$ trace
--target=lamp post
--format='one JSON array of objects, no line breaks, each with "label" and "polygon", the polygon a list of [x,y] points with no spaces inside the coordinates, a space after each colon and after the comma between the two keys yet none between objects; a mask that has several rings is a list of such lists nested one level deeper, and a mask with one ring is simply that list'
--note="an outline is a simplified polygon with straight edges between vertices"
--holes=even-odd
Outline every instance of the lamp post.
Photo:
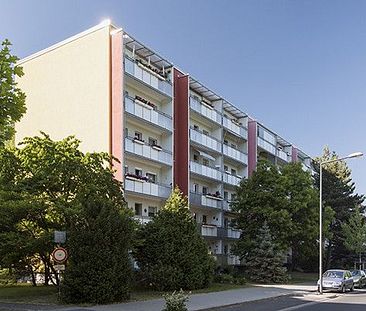
[{"label": "lamp post", "polygon": [[319,202],[319,254],[319,293],[323,295],[323,283],[322,285],[323,277],[322,269],[323,271],[322,262],[323,241],[322,236],[322,206],[323,208],[322,199],[322,165],[330,163],[344,160],[346,159],[360,157],[364,154],[360,152],[356,152],[341,158],[329,160],[321,162],[320,163],[319,184],[320,182],[319,189],[319,197],[320,195]]}]

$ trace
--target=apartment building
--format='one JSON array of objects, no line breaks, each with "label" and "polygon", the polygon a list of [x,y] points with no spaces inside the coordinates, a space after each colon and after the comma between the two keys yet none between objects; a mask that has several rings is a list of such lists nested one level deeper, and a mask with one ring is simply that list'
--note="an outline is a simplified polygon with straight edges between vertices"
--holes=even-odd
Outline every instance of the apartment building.
[{"label": "apartment building", "polygon": [[27,114],[17,126],[16,143],[25,137],[36,135],[41,131],[48,133],[53,139],[60,139],[73,134],[82,141],[81,147],[83,151],[108,152],[119,160],[113,163],[117,178],[123,182],[127,204],[135,213],[136,219],[143,223],[148,222],[164,204],[176,184],[188,196],[192,214],[202,235],[206,240],[210,251],[221,265],[239,265],[239,259],[231,254],[232,243],[240,237],[240,232],[231,227],[231,222],[235,215],[230,208],[230,203],[235,200],[235,188],[243,178],[247,178],[255,169],[258,159],[265,158],[278,165],[301,160],[305,169],[311,169],[310,157],[287,141],[276,134],[191,76],[186,74],[160,55],[108,21],[21,60],[25,75],[19,81],[19,85],[26,93]]}]

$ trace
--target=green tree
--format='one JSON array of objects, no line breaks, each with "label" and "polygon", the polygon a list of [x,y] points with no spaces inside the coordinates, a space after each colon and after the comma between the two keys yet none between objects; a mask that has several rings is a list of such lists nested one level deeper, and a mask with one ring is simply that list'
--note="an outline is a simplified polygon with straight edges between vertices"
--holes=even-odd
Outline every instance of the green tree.
[{"label": "green tree", "polygon": [[[132,237],[133,225],[130,215],[125,205],[121,183],[114,179],[110,164],[111,159],[107,153],[82,153],[79,149],[80,142],[72,136],[59,141],[53,141],[46,133],[39,137],[26,138],[22,144],[22,148],[11,151],[3,149],[0,153],[0,259],[2,266],[12,267],[20,265],[22,269],[35,269],[42,262],[41,269],[46,273],[46,283],[49,273],[55,273],[49,256],[55,246],[52,240],[54,230],[67,230],[68,236],[67,247],[71,256],[65,274],[64,299],[68,301],[97,302],[118,301],[127,297],[131,270],[128,253]],[[92,245],[95,253],[95,260],[91,260],[92,252]],[[101,259],[105,253],[104,266]],[[88,286],[78,286],[85,283]],[[119,265],[114,264],[118,259]],[[72,296],[69,288],[73,289]]]},{"label": "green tree", "polygon": [[[351,171],[348,167],[345,161],[338,161],[323,165],[323,205],[333,209],[334,218],[327,229],[330,237],[326,243],[325,262],[325,268],[329,268],[333,266],[345,266],[351,263],[352,259],[352,255],[345,245],[345,241],[342,229],[342,224],[347,223],[356,206],[361,206],[361,212],[365,208],[360,205],[364,202],[364,197],[355,193],[355,186],[351,176]],[[338,158],[336,153],[331,151],[326,147],[321,157],[315,159],[314,164],[315,171],[319,173],[319,162]],[[314,186],[319,190],[319,174],[315,174],[314,177]]]},{"label": "green tree", "polygon": [[208,253],[208,249],[206,244],[198,232],[196,224],[189,210],[187,198],[183,196],[179,189],[176,187],[165,205],[153,219],[139,230],[138,237],[139,244],[135,246],[134,256],[146,280],[155,288],[161,290],[194,289],[207,287],[211,281],[213,274],[214,262],[212,257]]},{"label": "green tree", "polygon": [[283,283],[288,279],[285,268],[283,266],[284,259],[283,252],[278,249],[275,242],[272,238],[269,228],[265,221],[254,241],[254,246],[252,250],[248,252],[244,259],[244,264],[246,268],[246,271],[251,281],[265,283]]},{"label": "green tree", "polygon": [[11,54],[10,48],[11,44],[8,40],[4,40],[1,45],[0,54],[0,147],[2,146],[14,136],[14,123],[18,121],[26,111],[25,102],[25,95],[17,86],[17,84],[14,79],[23,75],[22,67],[16,65],[18,58]]},{"label": "green tree", "polygon": [[288,202],[285,189],[281,179],[281,175],[277,167],[266,161],[260,161],[257,166],[256,170],[250,178],[242,180],[237,190],[236,201],[232,206],[233,210],[238,213],[235,226],[242,231],[241,237],[236,246],[235,253],[243,258],[254,246],[255,240],[264,223],[267,223],[271,231],[272,236],[277,245],[284,251],[288,250],[292,226],[291,214],[288,208]]},{"label": "green tree", "polygon": [[356,253],[359,257],[359,265],[360,265],[359,269],[362,269],[361,265],[362,261],[362,253],[366,251],[366,230],[365,217],[361,213],[359,207],[356,207],[352,214],[347,223],[342,223],[342,229],[345,239],[344,243],[347,249],[352,252]]}]

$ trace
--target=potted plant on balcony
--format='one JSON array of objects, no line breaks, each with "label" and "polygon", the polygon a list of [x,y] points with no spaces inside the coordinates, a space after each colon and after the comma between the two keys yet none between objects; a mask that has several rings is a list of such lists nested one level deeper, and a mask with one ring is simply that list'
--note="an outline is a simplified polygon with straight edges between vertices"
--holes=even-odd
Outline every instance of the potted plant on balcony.
[{"label": "potted plant on balcony", "polygon": [[141,138],[137,137],[135,137],[134,136],[133,141],[139,144],[144,145],[145,141]]},{"label": "potted plant on balcony", "polygon": [[158,151],[161,151],[162,149],[162,147],[160,145],[156,144],[153,143],[151,146],[152,148]]},{"label": "potted plant on balcony", "polygon": [[149,101],[137,95],[135,97],[135,102],[136,102],[145,106],[146,108],[151,109],[151,108],[155,110],[156,109],[156,105]]}]

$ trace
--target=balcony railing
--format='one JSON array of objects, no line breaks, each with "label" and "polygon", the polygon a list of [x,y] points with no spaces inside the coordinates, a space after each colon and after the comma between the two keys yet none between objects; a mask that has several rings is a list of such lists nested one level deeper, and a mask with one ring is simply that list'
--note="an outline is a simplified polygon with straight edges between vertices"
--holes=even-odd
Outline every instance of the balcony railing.
[{"label": "balcony railing", "polygon": [[247,154],[244,153],[235,148],[232,147],[225,144],[223,146],[223,152],[225,155],[237,160],[247,165],[248,161],[248,157]]},{"label": "balcony railing", "polygon": [[170,165],[172,165],[172,153],[169,151],[164,150],[154,146],[151,146],[143,142],[137,141],[130,137],[126,137],[125,140],[125,151],[144,157],[153,160],[157,161],[163,164]]},{"label": "balcony railing", "polygon": [[212,107],[210,107],[202,103],[191,97],[190,100],[190,107],[195,111],[217,123],[221,124],[221,115]]},{"label": "balcony railing", "polygon": [[238,239],[240,238],[240,234],[241,234],[240,230],[235,229],[231,228],[228,228],[227,231],[227,237],[230,238]]},{"label": "balcony railing", "polygon": [[240,184],[241,178],[239,177],[226,172],[223,175],[223,181],[226,183],[236,186]]},{"label": "balcony railing", "polygon": [[190,136],[191,140],[202,145],[211,149],[217,152],[220,152],[221,150],[221,144],[218,140],[203,133],[195,129],[191,128],[190,131]]},{"label": "balcony railing", "polygon": [[289,155],[285,152],[281,150],[277,150],[277,156],[281,159],[287,162],[289,162]]},{"label": "balcony railing", "polygon": [[172,190],[170,186],[161,184],[153,183],[141,180],[134,180],[127,177],[125,177],[125,182],[124,187],[125,191],[129,191],[141,194],[149,195],[154,196],[161,198],[168,198],[171,193]]},{"label": "balcony railing", "polygon": [[156,110],[154,110],[146,105],[141,104],[136,102],[131,98],[129,97],[125,97],[125,108],[126,112],[130,113],[140,118],[148,121],[154,124],[164,128],[170,131],[172,131],[172,117],[161,112]]},{"label": "balcony railing", "polygon": [[144,68],[140,66],[133,60],[125,56],[125,71],[141,81],[147,84],[165,94],[171,97],[172,95],[172,87],[171,83],[170,83],[162,77],[160,77],[157,75],[153,73],[149,72],[149,70]]},{"label": "balcony railing", "polygon": [[210,167],[191,161],[190,162],[190,171],[194,173],[220,181],[222,180],[222,172],[214,168]]},{"label": "balcony railing", "polygon": [[212,197],[208,195],[199,194],[197,193],[191,192],[190,195],[190,203],[196,205],[200,206],[200,205],[208,207],[221,209],[222,205],[222,199]]},{"label": "balcony railing", "polygon": [[262,138],[260,137],[258,137],[258,146],[265,150],[274,155],[276,155],[276,147]]},{"label": "balcony railing", "polygon": [[202,224],[201,227],[201,232],[202,236],[217,237],[217,227],[214,225],[210,225]]},{"label": "balcony railing", "polygon": [[243,138],[247,139],[248,136],[247,129],[242,126],[243,125],[238,124],[235,122],[224,116],[223,119],[223,123],[224,127],[228,129],[232,132]]},{"label": "balcony railing", "polygon": [[239,256],[229,255],[228,256],[228,265],[240,265],[240,260]]}]

